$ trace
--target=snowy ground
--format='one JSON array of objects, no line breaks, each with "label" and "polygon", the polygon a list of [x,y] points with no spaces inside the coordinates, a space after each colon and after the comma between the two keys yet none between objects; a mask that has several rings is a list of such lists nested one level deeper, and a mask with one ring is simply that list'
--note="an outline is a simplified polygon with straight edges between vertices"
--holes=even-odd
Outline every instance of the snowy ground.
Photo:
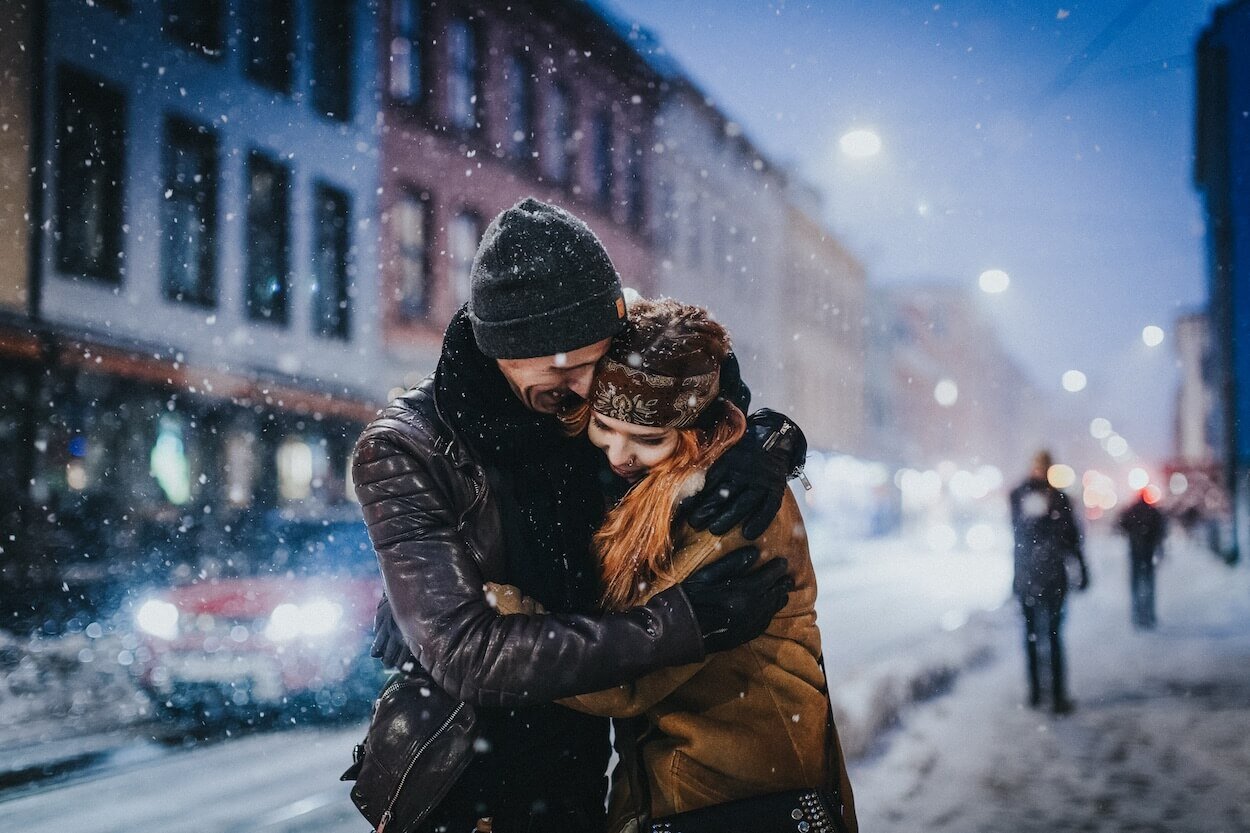
[{"label": "snowy ground", "polygon": [[863,830],[878,833],[925,830],[929,833],[1026,833],[1030,831],[1149,831],[1221,833],[1250,830],[1250,569],[1230,569],[1203,552],[1176,547],[1158,574],[1160,627],[1155,633],[1135,633],[1129,626],[1126,563],[1119,541],[1103,539],[1092,546],[1095,585],[1089,593],[1071,599],[1066,632],[1076,713],[1060,719],[1022,707],[1023,663],[1016,613],[1008,606],[1000,613],[992,642],[993,660],[960,676],[949,694],[905,713],[901,726],[880,740],[877,753],[855,763],[852,770]]},{"label": "snowy ground", "polygon": [[[1019,707],[1023,686],[1017,615],[1008,598],[1010,567],[1004,539],[988,551],[934,553],[918,541],[897,540],[839,548],[812,530],[821,585],[820,617],[838,716],[866,833],[1015,831],[1250,831],[1250,578],[1250,568],[1229,569],[1201,552],[1176,552],[1160,571],[1160,631],[1142,636],[1129,629],[1125,570],[1119,542],[1101,539],[1092,544],[1095,587],[1072,601],[1067,632],[1077,713],[1059,719]],[[234,738],[186,749],[130,738],[81,775],[0,794],[0,830],[107,832],[146,827],[200,833],[271,831],[342,833],[363,829],[339,776],[362,728],[296,730]]]}]

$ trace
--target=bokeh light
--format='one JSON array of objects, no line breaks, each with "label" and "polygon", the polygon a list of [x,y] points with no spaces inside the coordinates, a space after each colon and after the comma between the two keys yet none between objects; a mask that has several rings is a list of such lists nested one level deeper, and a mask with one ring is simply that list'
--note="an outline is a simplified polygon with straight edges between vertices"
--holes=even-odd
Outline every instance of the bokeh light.
[{"label": "bokeh light", "polygon": [[882,142],[878,134],[871,130],[865,129],[857,129],[844,134],[839,141],[839,146],[842,152],[852,158],[866,158],[874,156],[881,152]]},{"label": "bokeh light", "polygon": [[1003,292],[1009,287],[1010,281],[1009,275],[1005,271],[997,269],[991,269],[982,272],[979,277],[979,285],[981,290],[989,294],[995,294]]},{"label": "bokeh light", "polygon": [[1064,489],[1069,487],[1076,482],[1076,474],[1074,470],[1071,466],[1064,464],[1055,464],[1050,467],[1047,472],[1047,479],[1051,486],[1058,489]]},{"label": "bokeh light", "polygon": [[1153,347],[1157,346],[1163,342],[1165,335],[1163,329],[1155,325],[1149,325],[1143,328],[1141,336],[1144,343],[1149,347]]},{"label": "bokeh light", "polygon": [[1090,433],[1093,438],[1101,440],[1105,439],[1110,436],[1112,429],[1110,421],[1101,417],[1092,420],[1090,424]]},{"label": "bokeh light", "polygon": [[1066,371],[1061,378],[1061,382],[1063,387],[1066,391],[1075,393],[1085,389],[1087,382],[1087,376],[1081,371],[1075,369]]},{"label": "bokeh light", "polygon": [[934,399],[943,407],[950,407],[954,405],[958,398],[958,387],[954,381],[949,379],[942,379],[936,385],[934,391]]}]

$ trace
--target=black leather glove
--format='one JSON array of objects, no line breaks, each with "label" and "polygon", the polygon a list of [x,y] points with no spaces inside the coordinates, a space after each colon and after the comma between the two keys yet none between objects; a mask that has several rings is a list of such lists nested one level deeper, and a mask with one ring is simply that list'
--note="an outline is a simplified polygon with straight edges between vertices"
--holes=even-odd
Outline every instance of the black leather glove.
[{"label": "black leather glove", "polygon": [[1090,585],[1090,578],[1088,569],[1086,564],[1083,559],[1080,563],[1079,583],[1077,587],[1078,591],[1086,591]]},{"label": "black leather glove", "polygon": [[726,451],[709,469],[703,489],[682,509],[691,525],[698,529],[706,528],[716,535],[722,535],[740,524],[746,539],[753,539],[763,534],[781,507],[787,479],[802,466],[807,450],[806,440],[798,426],[783,415],[767,409],[762,409],[749,417],[746,433],[736,445]]},{"label": "black leather glove", "polygon": [[375,636],[371,650],[371,656],[381,659],[385,667],[406,671],[415,665],[415,657],[405,643],[401,632],[392,614],[389,600],[384,594],[378,603],[375,613]]},{"label": "black leather glove", "polygon": [[775,614],[785,606],[794,583],[787,573],[787,561],[783,558],[775,558],[756,571],[750,571],[759,558],[758,548],[748,546],[734,550],[717,561],[695,572],[680,585],[688,598],[703,636],[705,651],[711,653],[731,649],[747,642],[763,633]]}]

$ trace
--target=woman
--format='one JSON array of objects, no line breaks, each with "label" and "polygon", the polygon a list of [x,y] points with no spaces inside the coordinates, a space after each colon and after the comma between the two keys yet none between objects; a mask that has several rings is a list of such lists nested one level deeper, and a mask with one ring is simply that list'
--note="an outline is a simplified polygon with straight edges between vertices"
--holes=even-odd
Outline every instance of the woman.
[{"label": "woman", "polygon": [[[614,776],[610,831],[722,829],[727,812],[739,830],[832,830],[819,805],[848,831],[857,830],[851,791],[828,704],[815,611],[816,583],[797,503],[787,491],[783,507],[760,540],[761,563],[782,552],[789,558],[795,590],[763,636],[735,649],[711,655],[701,663],[662,670],[627,685],[562,701],[578,711],[633,720],[617,722],[622,761]],[[680,501],[698,490],[707,468],[744,433],[743,413],[718,395],[719,367],[731,348],[727,332],[700,308],[665,300],[635,302],[629,312],[629,325],[598,365],[588,403],[565,420],[604,451],[611,471],[630,485],[593,540],[602,571],[602,605],[609,610],[624,610],[668,588],[746,542],[738,529],[719,537],[676,521]],[[538,612],[541,608],[511,587],[491,585],[501,614]]]}]

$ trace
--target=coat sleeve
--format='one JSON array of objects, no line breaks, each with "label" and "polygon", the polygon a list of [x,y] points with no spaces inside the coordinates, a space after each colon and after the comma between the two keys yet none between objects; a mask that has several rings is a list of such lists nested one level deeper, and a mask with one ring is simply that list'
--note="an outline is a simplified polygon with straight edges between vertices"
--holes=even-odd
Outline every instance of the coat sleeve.
[{"label": "coat sleeve", "polygon": [[543,702],[617,685],[664,667],[703,660],[704,651],[697,623],[681,588],[673,588],[626,612],[596,616],[553,614],[537,616],[499,616],[488,601],[478,564],[460,530],[458,513],[431,475],[432,461],[410,452],[401,439],[367,431],[356,447],[352,468],[353,482],[378,559],[384,586],[400,631],[417,660],[449,694],[477,705],[498,707]]},{"label": "coat sleeve", "polygon": [[[638,716],[663,700],[698,673],[707,663],[703,661],[659,670],[633,681],[608,689],[561,700],[561,704],[579,711],[595,715],[622,718]],[[721,538],[705,531],[698,534],[674,555],[674,570],[671,580],[673,584],[679,583],[702,567],[717,560],[723,555],[744,544],[740,531],[736,529]]]}]

